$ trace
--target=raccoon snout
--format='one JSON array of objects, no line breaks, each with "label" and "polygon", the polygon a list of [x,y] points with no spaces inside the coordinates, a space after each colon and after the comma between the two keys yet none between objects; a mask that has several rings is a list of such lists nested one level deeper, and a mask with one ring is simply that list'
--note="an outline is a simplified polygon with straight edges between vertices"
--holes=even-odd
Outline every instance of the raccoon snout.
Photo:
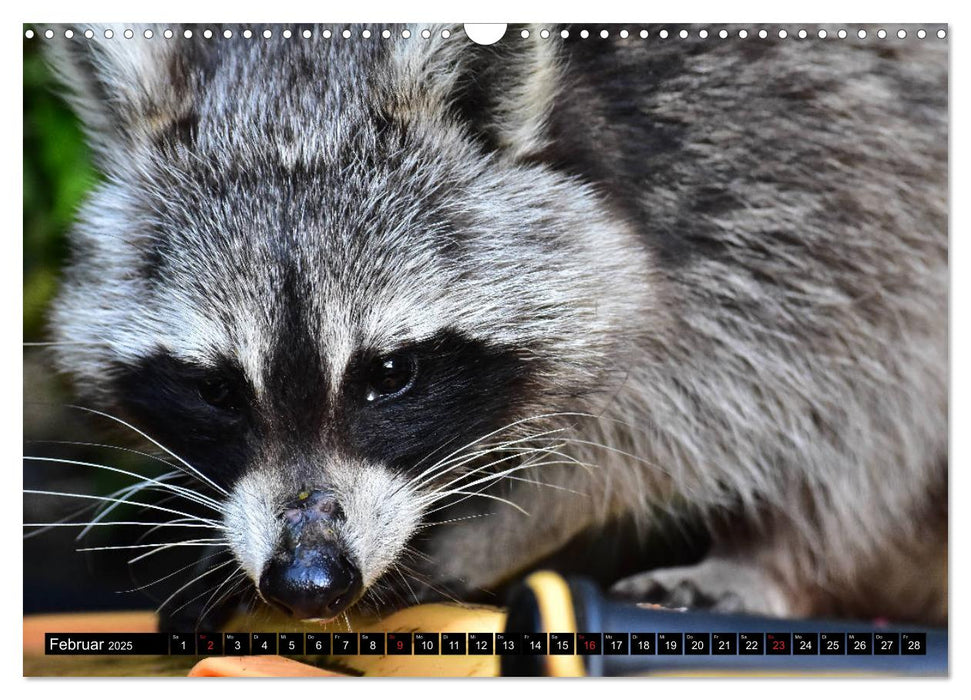
[{"label": "raccoon snout", "polygon": [[262,573],[258,588],[265,599],[298,619],[333,619],[356,601],[362,590],[362,577],[358,569],[347,556],[335,532],[344,516],[333,495],[327,491],[302,491],[280,514],[285,527],[277,551]]}]

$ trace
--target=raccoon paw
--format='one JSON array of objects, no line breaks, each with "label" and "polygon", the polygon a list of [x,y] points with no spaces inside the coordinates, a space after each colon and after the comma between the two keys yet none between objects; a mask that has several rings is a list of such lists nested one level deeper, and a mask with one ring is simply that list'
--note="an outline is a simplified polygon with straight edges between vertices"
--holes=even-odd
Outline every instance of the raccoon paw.
[{"label": "raccoon paw", "polygon": [[728,559],[708,559],[695,566],[655,570],[631,576],[612,585],[611,593],[614,597],[638,603],[652,603],[671,608],[683,608],[730,613],[742,613],[784,617],[789,614],[789,606],[785,596],[776,584],[763,572],[753,567]]}]

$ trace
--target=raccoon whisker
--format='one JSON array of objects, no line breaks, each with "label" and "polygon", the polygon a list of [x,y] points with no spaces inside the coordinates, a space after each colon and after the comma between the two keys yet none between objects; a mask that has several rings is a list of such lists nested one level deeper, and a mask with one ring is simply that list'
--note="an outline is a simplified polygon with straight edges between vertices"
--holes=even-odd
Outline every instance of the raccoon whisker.
[{"label": "raccoon whisker", "polygon": [[674,475],[673,471],[665,468],[658,464],[648,459],[609,445],[579,438],[565,437],[561,439],[568,443],[598,448],[626,457],[646,465],[667,475]]},{"label": "raccoon whisker", "polygon": [[491,454],[498,453],[526,451],[534,449],[546,449],[529,446],[525,447],[513,447],[515,445],[535,439],[531,436],[510,441],[488,445],[476,451],[464,454],[447,465],[442,465],[441,469],[424,480],[414,487],[416,489],[442,477],[450,472],[460,470],[464,465]]},{"label": "raccoon whisker", "polygon": [[[71,525],[73,520],[83,514],[99,507],[98,504],[90,504],[80,508],[57,520],[51,523],[48,523],[36,530],[24,534],[23,539],[28,539],[42,534],[48,532],[55,527],[66,525]],[[23,526],[28,526],[28,523]]]},{"label": "raccoon whisker", "polygon": [[[456,465],[460,466],[465,463],[480,456],[512,446],[527,442],[537,437],[554,435],[568,429],[560,427],[550,429],[534,435],[521,436],[491,444],[487,443],[480,448],[471,452],[460,452],[449,458],[441,460],[419,476],[428,475],[424,482],[436,478]],[[435,470],[439,470],[439,474],[428,474]]]},{"label": "raccoon whisker", "polygon": [[[221,539],[201,539],[197,540],[190,540],[166,543],[155,543],[161,545],[154,549],[130,559],[127,563],[131,565],[163,551],[179,547],[209,547],[219,545],[225,546],[225,540]],[[117,549],[123,549],[126,547],[117,547]],[[144,545],[136,545],[140,548]]]},{"label": "raccoon whisker", "polygon": [[[145,544],[123,545],[111,545],[92,547],[86,547],[76,548],[76,552],[106,551],[125,550],[154,548],[159,549],[183,546],[211,545],[220,544],[222,540],[211,538],[207,539],[189,540],[173,542],[157,542]],[[134,563],[134,560],[127,562]]]},{"label": "raccoon whisker", "polygon": [[[117,503],[109,506],[94,504],[86,505],[51,523],[23,535],[23,539],[28,539],[47,532],[55,526],[68,525],[73,525],[72,521],[81,515],[93,509],[101,508],[92,522],[97,523],[118,505]],[[145,487],[141,485],[127,486],[107,495],[114,497],[124,495],[126,498],[136,491]],[[169,472],[155,478],[158,482],[179,475],[183,475],[183,472]],[[88,533],[87,529],[79,534],[76,539],[81,539]]]},{"label": "raccoon whisker", "polygon": [[[208,569],[181,586],[165,599],[156,609],[156,614],[160,613],[165,606],[184,590],[209,575],[225,567],[235,563],[235,560],[230,559]],[[186,603],[172,611],[168,614],[173,614],[198,598],[202,595],[194,597]],[[207,588],[203,594],[208,593],[210,589]]]},{"label": "raccoon whisker", "polygon": [[25,440],[24,444],[61,445],[67,445],[108,449],[130,453],[147,458],[164,464],[170,467],[175,467],[179,466],[160,455],[131,448],[116,445],[81,441],[61,440]]},{"label": "raccoon whisker", "polygon": [[171,526],[175,527],[192,528],[201,528],[212,529],[212,525],[192,524],[177,524],[178,521],[174,521],[161,523],[138,521],[110,521],[106,522],[78,522],[70,523],[66,522],[44,523],[24,523],[22,527],[42,527],[46,528],[67,527],[83,527],[106,526],[154,526],[154,529]]},{"label": "raccoon whisker", "polygon": [[402,547],[402,553],[414,557],[419,558],[427,562],[431,562],[431,558],[426,554],[414,548],[413,546],[407,544]]},{"label": "raccoon whisker", "polygon": [[411,585],[407,577],[399,564],[395,563],[392,568],[396,572],[411,594],[414,600],[416,605],[420,604],[420,600]]},{"label": "raccoon whisker", "polygon": [[258,588],[254,587],[243,606],[244,614],[248,616],[253,615],[254,611],[256,608],[258,601],[262,600],[262,598],[258,592]]},{"label": "raccoon whisker", "polygon": [[442,464],[446,463],[449,459],[458,455],[477,444],[493,436],[520,425],[532,421],[545,419],[570,414],[556,413],[552,413],[540,414],[516,420],[506,425],[481,436],[452,452],[417,476],[411,481],[415,481],[422,478],[429,472],[435,469]]},{"label": "raccoon whisker", "polygon": [[143,431],[118,417],[112,415],[105,412],[78,405],[68,404],[67,407],[101,416],[118,423],[130,429],[151,442],[182,464],[192,473],[201,480],[209,485],[227,497],[230,495],[226,490],[207,477],[185,460],[168,448],[153,438]]},{"label": "raccoon whisker", "polygon": [[97,463],[59,458],[27,455],[22,459],[33,461],[89,467],[99,469],[140,479],[142,483],[157,485],[166,490],[182,495],[188,500],[207,506],[219,513],[223,512],[222,508],[218,502],[191,489],[173,484],[164,483],[156,478],[146,477],[140,474],[126,470]]},{"label": "raccoon whisker", "polygon": [[493,494],[484,493],[480,491],[475,491],[471,492],[462,490],[453,490],[439,495],[434,502],[452,495],[463,495],[467,497],[455,501],[426,512],[432,514],[439,511],[457,504],[476,496],[498,501],[514,508],[527,516],[531,514],[517,504],[509,500]]},{"label": "raccoon whisker", "polygon": [[[116,508],[119,504],[115,503],[109,505],[103,503],[99,504],[95,503],[81,509],[71,516],[71,519],[90,509],[95,509],[95,514],[92,523],[98,523],[104,519],[108,514]],[[126,500],[135,493],[145,488],[144,484],[138,484],[124,487],[110,494],[109,497],[121,497]],[[76,536],[75,540],[79,541],[90,532],[91,527],[86,527]],[[169,473],[158,476],[157,480],[162,481],[169,477]]]},{"label": "raccoon whisker", "polygon": [[[394,590],[385,583],[377,582],[368,589],[368,594],[367,598],[371,598],[376,605],[367,605],[373,612],[377,612],[381,609],[387,607],[387,603],[386,599],[382,593],[389,593]],[[366,601],[364,597],[357,604],[370,603],[370,601]]]},{"label": "raccoon whisker", "polygon": [[62,341],[58,342],[50,341],[26,341],[22,343],[22,347],[49,347],[72,346],[99,347],[103,347],[107,345],[107,343],[84,341]]},{"label": "raccoon whisker", "polygon": [[[92,522],[97,523],[105,519],[109,514],[123,503],[129,503],[129,499],[136,493],[143,491],[155,490],[159,490],[163,492],[168,492],[167,488],[160,488],[149,481],[143,481],[121,489],[109,495],[109,497],[120,497],[121,501],[109,504],[102,504],[98,506],[99,510]],[[169,478],[173,478],[182,472],[170,472],[155,478],[156,482],[162,481]],[[86,528],[77,535],[76,539],[79,540],[86,536],[91,528]],[[154,505],[161,506],[176,496],[171,496],[164,499]]]},{"label": "raccoon whisker", "polygon": [[546,487],[570,493],[581,496],[588,495],[583,492],[578,491],[564,486],[525,477],[506,475],[504,479]]},{"label": "raccoon whisker", "polygon": [[412,469],[415,470],[430,459],[431,457],[445,449],[448,446],[452,444],[460,438],[457,435],[445,441],[445,442],[429,452],[420,459],[413,465]]},{"label": "raccoon whisker", "polygon": [[[562,436],[555,438],[538,437],[534,438],[540,442],[551,440],[556,440],[558,444],[553,447],[560,447],[570,444],[581,445],[585,447],[589,447],[600,448],[613,453],[619,454],[646,465],[660,472],[670,476],[674,475],[673,471],[665,468],[655,462],[648,459],[609,445],[597,442],[574,437]],[[592,418],[595,416],[588,416]]]},{"label": "raccoon whisker", "polygon": [[[207,614],[234,591],[239,586],[241,582],[247,580],[241,565],[237,569],[228,575],[221,584],[214,589],[204,605],[202,611],[197,618],[200,623]],[[222,588],[233,582],[225,591],[222,595],[216,598],[217,595]]]},{"label": "raccoon whisker", "polygon": [[494,513],[482,513],[472,515],[431,522],[424,522],[416,528],[416,531],[420,531],[431,527],[451,524],[457,522],[479,518],[488,517],[496,514]]},{"label": "raccoon whisker", "polygon": [[[493,469],[498,465],[511,460],[521,460],[524,455],[515,453],[507,456],[500,459],[496,459],[481,465],[471,470],[462,473],[450,481],[431,491],[431,495],[442,493],[452,488],[460,485],[462,481],[474,477],[476,474]],[[544,452],[540,449],[530,449],[528,453],[537,452]],[[496,450],[496,452],[502,453],[506,450]],[[465,484],[463,488],[469,485]]]},{"label": "raccoon whisker", "polygon": [[[444,474],[459,468],[469,462],[496,451],[501,451],[512,445],[523,443],[541,436],[546,436],[564,431],[567,428],[558,428],[543,432],[533,436],[522,437],[500,443],[469,453],[462,453],[448,461],[444,460],[437,463],[410,481],[408,485],[415,489],[420,488],[434,479],[440,478]],[[416,486],[414,482],[427,474]]]},{"label": "raccoon whisker", "polygon": [[194,568],[201,562],[209,560],[225,553],[224,550],[200,557],[199,559],[188,564],[147,584],[130,589],[116,591],[116,593],[129,593],[143,591],[153,586],[177,575],[187,570]]},{"label": "raccoon whisker", "polygon": [[22,493],[35,495],[65,497],[84,499],[107,502],[127,503],[131,505],[160,511],[182,516],[188,518],[220,528],[224,527],[218,522],[172,509],[166,508],[152,504],[128,501],[115,498],[85,494],[28,489],[24,489]]},{"label": "raccoon whisker", "polygon": [[[228,598],[243,589],[247,582],[248,578],[244,574],[235,577],[235,581],[217,598],[211,602],[207,601],[207,605],[203,609],[198,618],[199,623],[211,612],[216,609]],[[232,581],[232,575],[229,580]]]},{"label": "raccoon whisker", "polygon": [[[463,473],[435,491],[441,491],[458,484],[463,480],[471,477],[478,473],[492,469],[497,465],[511,460],[522,459],[524,455],[532,454],[539,455],[546,455],[562,457],[566,463],[572,463],[587,469],[593,469],[594,466],[578,460],[570,455],[560,452],[553,448],[541,448],[532,447],[528,448],[516,448],[520,451],[500,459],[491,461],[467,472]],[[527,466],[533,462],[528,460],[522,464]],[[501,453],[507,450],[497,450]],[[463,487],[470,485],[466,483]]]},{"label": "raccoon whisker", "polygon": [[166,527],[191,528],[220,529],[226,530],[226,527],[216,528],[210,525],[197,524],[183,518],[177,519],[162,523],[159,523],[143,534],[143,537],[151,534],[161,528]]},{"label": "raccoon whisker", "polygon": [[[581,418],[598,421],[613,423],[639,434],[644,434],[648,432],[643,426],[614,417],[584,412],[577,412],[566,412],[559,414],[562,417],[568,417]],[[671,472],[663,469],[662,467],[644,458],[623,451],[601,443],[587,441],[583,441],[577,438],[564,438],[578,443],[596,447],[600,447],[620,454],[631,458],[663,471],[667,474],[671,474]],[[605,405],[604,411],[608,408]]]},{"label": "raccoon whisker", "polygon": [[476,495],[502,501],[516,508],[528,516],[530,514],[510,501],[479,491],[469,492],[464,490],[482,484],[482,490],[497,481],[508,478],[510,474],[524,469],[561,464],[575,464],[572,460],[554,460],[544,462],[527,462],[497,473],[487,475],[467,484],[462,485],[460,489],[453,489],[446,491],[433,493],[429,496],[431,505],[448,496],[456,494],[465,495],[466,497],[426,512],[426,514],[431,514],[444,508],[456,505],[471,497]]},{"label": "raccoon whisker", "polygon": [[425,576],[416,571],[402,562],[399,562],[395,565],[404,571],[415,581],[429,588],[439,595],[460,606],[467,607],[467,603],[456,597],[450,592],[435,585]]}]

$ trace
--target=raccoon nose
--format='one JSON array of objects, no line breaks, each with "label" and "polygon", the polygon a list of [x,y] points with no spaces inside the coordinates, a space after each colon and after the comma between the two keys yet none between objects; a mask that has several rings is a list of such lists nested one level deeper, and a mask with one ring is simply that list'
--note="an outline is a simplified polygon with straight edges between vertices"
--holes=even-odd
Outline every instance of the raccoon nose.
[{"label": "raccoon nose", "polygon": [[290,563],[276,558],[266,567],[260,579],[259,588],[265,599],[283,609],[297,619],[332,619],[352,604],[361,592],[361,577],[355,566],[331,544],[326,544],[321,547],[310,550],[300,547]]}]

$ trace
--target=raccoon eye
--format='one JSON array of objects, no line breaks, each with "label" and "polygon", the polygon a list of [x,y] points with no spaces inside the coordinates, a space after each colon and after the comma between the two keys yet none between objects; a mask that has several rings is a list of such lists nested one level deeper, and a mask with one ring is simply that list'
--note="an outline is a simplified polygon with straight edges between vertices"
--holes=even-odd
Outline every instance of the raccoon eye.
[{"label": "raccoon eye", "polygon": [[370,402],[403,394],[413,384],[417,368],[417,363],[413,355],[406,353],[398,353],[373,359],[368,371],[367,386],[365,396],[366,400]]},{"label": "raccoon eye", "polygon": [[235,395],[232,389],[226,381],[221,379],[203,379],[198,384],[198,391],[200,396],[204,401],[212,406],[220,409],[233,411],[237,410],[235,399]]}]

